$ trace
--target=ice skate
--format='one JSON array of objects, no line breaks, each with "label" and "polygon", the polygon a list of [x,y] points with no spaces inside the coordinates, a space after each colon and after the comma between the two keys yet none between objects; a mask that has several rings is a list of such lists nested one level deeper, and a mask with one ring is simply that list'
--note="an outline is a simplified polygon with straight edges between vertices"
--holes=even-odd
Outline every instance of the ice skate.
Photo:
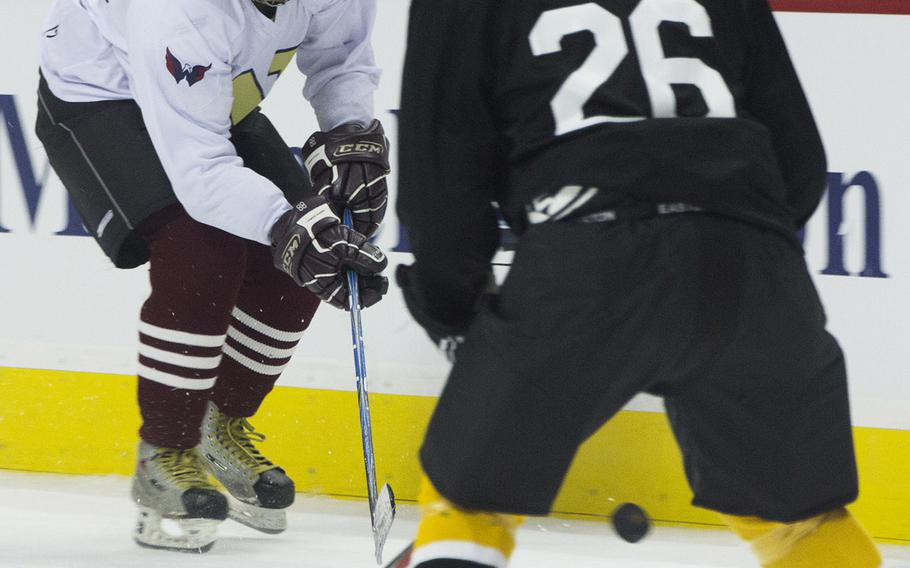
[{"label": "ice skate", "polygon": [[230,504],[229,517],[240,523],[265,533],[277,534],[285,530],[287,525],[285,509],[293,503],[295,495],[294,483],[282,469],[264,457],[254,445],[252,441],[261,442],[266,437],[255,430],[246,418],[234,418],[221,413],[215,404],[210,402],[203,425],[203,435],[200,450],[212,473],[228,491]]},{"label": "ice skate", "polygon": [[139,514],[134,536],[139,545],[152,548],[199,553],[206,552],[213,546],[217,536],[217,525],[227,517],[228,509],[227,499],[210,483],[205,466],[195,449],[173,449],[157,447],[142,441],[139,445],[136,469],[132,484],[132,496],[139,507]]}]

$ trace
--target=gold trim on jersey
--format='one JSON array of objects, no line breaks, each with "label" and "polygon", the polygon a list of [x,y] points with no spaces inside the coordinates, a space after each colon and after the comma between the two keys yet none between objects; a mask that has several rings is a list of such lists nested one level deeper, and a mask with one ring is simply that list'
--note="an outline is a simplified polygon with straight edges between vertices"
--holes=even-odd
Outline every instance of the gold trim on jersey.
[{"label": "gold trim on jersey", "polygon": [[[233,79],[233,103],[231,113],[231,124],[235,125],[252,112],[262,101],[266,95],[253,69],[248,69]],[[268,76],[279,76],[293,59],[296,52],[297,46],[276,51],[268,71]]]}]

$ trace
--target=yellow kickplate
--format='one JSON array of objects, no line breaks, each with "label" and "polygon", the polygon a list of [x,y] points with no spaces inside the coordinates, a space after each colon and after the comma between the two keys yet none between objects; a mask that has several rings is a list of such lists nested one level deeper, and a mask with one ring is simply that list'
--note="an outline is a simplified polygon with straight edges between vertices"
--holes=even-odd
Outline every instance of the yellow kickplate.
[{"label": "yellow kickplate", "polygon": [[[135,377],[103,374],[0,368],[0,469],[79,474],[131,474],[139,424]],[[643,507],[657,523],[722,525],[718,514],[692,507],[679,454],[664,415],[658,413],[623,411],[582,447],[554,508],[562,516],[607,517],[619,503],[634,502]],[[366,496],[356,394],[350,392],[284,387],[277,387],[251,422],[269,437],[261,446],[265,454],[288,471],[300,491],[358,498]],[[910,545],[910,431],[858,428],[854,429],[862,483],[860,500],[851,508],[877,539]],[[379,483],[390,483],[400,501],[415,500],[419,486],[418,447],[436,400],[430,397],[372,394],[371,405]]]}]

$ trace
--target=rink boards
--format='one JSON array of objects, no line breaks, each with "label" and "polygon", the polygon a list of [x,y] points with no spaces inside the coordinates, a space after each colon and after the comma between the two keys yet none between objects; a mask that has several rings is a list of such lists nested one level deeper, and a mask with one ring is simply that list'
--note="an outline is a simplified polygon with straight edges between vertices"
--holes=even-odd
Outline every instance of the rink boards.
[{"label": "rink boards", "polygon": [[[135,404],[135,379],[127,376],[0,368],[0,469],[86,474],[130,474],[134,465],[134,449],[139,419]],[[586,443],[577,457],[554,509],[557,515],[605,518],[619,503],[634,502],[644,507],[655,520],[668,524],[721,525],[717,514],[690,506],[691,494],[685,482],[681,460],[663,414],[654,412],[624,411]],[[317,389],[279,387],[269,398],[253,422],[270,437],[263,445],[265,453],[282,465],[295,480],[299,491],[345,497],[365,498],[365,492],[356,397],[352,392]],[[862,484],[860,500],[852,507],[877,539],[910,545],[910,431],[856,427],[855,433]],[[414,501],[418,487],[417,449],[435,401],[433,397],[387,394],[371,396],[378,479],[391,484],[399,500]]]},{"label": "rink boards", "polygon": [[[905,67],[910,58],[910,17],[904,0],[777,0],[777,9],[805,10],[777,15],[818,119],[829,157],[829,194],[805,233],[807,259],[827,309],[831,329],[846,350],[863,492],[855,508],[877,537],[910,543],[910,390],[905,353],[910,341],[910,222],[910,178],[905,155],[910,145],[910,76]],[[37,33],[51,0],[38,0],[0,8],[0,29],[0,52],[17,54],[18,62],[0,74],[0,447],[0,468],[75,473],[130,473],[138,423],[135,396],[136,313],[148,290],[146,270],[116,271],[82,230],[34,135]],[[265,449],[292,472],[302,490],[344,496],[363,496],[362,466],[347,317],[323,308],[256,425],[270,435]],[[691,507],[678,454],[657,401],[642,396],[584,447],[556,507],[563,514],[604,516],[622,501],[635,501],[665,522],[715,524],[715,515]],[[448,368],[408,315],[394,286],[386,300],[364,314],[380,476],[391,482],[401,499],[414,498],[417,477],[416,448]],[[407,0],[381,0],[375,42],[384,77],[375,104],[392,141],[395,137]],[[290,68],[263,107],[290,144],[300,144],[316,125],[300,101],[301,77]],[[407,240],[391,210],[378,243],[390,252],[390,265],[411,262]]]}]

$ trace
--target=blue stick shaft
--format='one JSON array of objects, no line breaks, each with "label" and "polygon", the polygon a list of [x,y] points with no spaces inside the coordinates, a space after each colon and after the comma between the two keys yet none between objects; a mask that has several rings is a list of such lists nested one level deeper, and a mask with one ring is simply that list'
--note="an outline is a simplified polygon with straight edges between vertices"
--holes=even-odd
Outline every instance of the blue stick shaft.
[{"label": "blue stick shaft", "polygon": [[[367,376],[364,350],[358,282],[356,273],[352,270],[347,270],[347,276],[350,295],[350,314],[354,361],[359,408],[363,451],[366,474],[369,503],[372,517],[378,496],[372,435],[369,402],[366,380]],[[350,211],[345,209],[343,221],[347,227],[353,228],[353,221]]]}]

